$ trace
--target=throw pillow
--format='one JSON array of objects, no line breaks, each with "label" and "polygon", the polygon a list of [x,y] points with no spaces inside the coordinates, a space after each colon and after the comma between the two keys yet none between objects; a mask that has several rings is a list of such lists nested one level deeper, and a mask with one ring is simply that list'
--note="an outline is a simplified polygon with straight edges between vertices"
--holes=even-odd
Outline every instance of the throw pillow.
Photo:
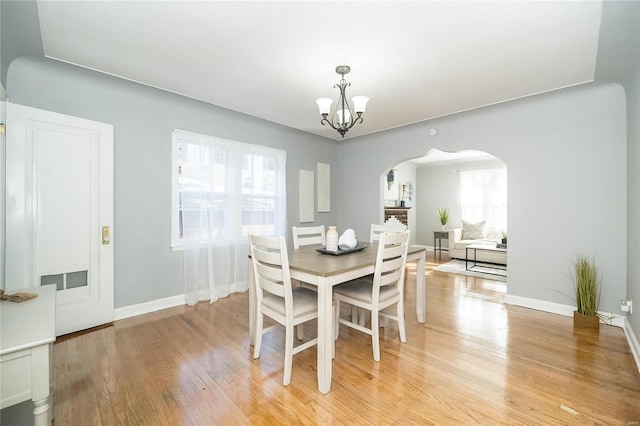
[{"label": "throw pillow", "polygon": [[482,221],[477,223],[473,223],[467,222],[463,220],[462,223],[463,227],[462,232],[462,240],[477,239],[481,239],[485,238],[484,229],[486,221]]}]

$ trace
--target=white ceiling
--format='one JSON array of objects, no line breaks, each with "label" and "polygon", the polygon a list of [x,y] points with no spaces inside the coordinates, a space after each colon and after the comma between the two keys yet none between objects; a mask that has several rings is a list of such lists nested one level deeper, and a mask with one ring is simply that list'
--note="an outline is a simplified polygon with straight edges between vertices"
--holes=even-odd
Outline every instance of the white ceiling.
[{"label": "white ceiling", "polygon": [[348,97],[361,94],[371,97],[363,123],[350,130],[346,137],[362,135],[517,98],[592,81],[594,76],[602,5],[600,1],[417,2],[348,2],[146,1],[80,2],[38,1],[38,6],[45,56],[128,79],[323,136],[341,140],[339,133],[321,124],[315,100],[320,97],[337,98],[335,66],[342,64],[350,65]]}]

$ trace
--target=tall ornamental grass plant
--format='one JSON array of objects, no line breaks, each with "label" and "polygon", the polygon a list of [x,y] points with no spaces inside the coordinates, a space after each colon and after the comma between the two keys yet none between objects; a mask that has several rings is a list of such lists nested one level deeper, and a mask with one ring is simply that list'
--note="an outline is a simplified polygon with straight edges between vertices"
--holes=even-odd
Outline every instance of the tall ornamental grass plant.
[{"label": "tall ornamental grass plant", "polygon": [[574,284],[576,303],[577,306],[576,311],[584,315],[597,316],[601,293],[600,282],[594,260],[582,255],[577,257],[574,263]]}]

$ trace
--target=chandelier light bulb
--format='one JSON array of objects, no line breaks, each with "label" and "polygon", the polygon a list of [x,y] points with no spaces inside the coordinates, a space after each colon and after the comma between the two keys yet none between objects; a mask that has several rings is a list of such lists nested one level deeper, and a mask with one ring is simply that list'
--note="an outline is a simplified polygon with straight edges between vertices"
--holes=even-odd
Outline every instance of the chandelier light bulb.
[{"label": "chandelier light bulb", "polygon": [[320,114],[323,115],[328,115],[330,112],[330,108],[333,101],[332,99],[328,98],[318,98],[316,102],[318,106]]},{"label": "chandelier light bulb", "polygon": [[352,99],[354,107],[355,112],[361,114],[365,112],[367,103],[370,99],[366,96],[354,96]]},{"label": "chandelier light bulb", "polygon": [[336,111],[336,113],[338,120],[338,124],[341,126],[348,124],[351,118],[351,115],[348,109],[341,109]]}]

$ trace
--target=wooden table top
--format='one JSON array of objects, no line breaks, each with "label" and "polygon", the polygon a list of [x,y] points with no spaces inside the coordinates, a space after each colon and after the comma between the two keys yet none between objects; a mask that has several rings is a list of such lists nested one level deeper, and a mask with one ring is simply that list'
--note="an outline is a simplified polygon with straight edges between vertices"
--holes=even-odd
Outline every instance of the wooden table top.
[{"label": "wooden table top", "polygon": [[[375,265],[378,243],[376,242],[372,243],[359,241],[358,244],[367,246],[367,248],[359,251],[337,256],[335,255],[320,253],[316,249],[324,247],[321,245],[313,245],[303,246],[296,250],[290,250],[288,254],[289,258],[289,265],[290,269],[315,275],[324,277],[336,275],[369,266]],[[408,250],[408,254],[418,253],[427,249],[423,246],[409,246]]]}]

